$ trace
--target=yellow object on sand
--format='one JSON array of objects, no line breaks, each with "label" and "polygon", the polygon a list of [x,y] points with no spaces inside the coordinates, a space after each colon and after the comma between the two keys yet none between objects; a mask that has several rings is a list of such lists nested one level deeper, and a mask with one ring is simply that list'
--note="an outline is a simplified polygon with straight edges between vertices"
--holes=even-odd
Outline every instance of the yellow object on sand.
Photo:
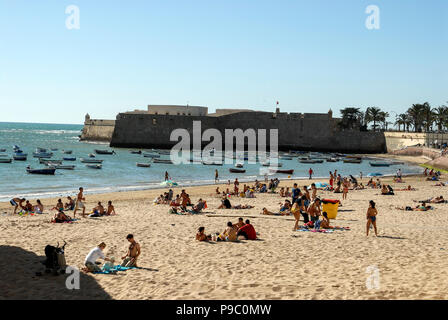
[{"label": "yellow object on sand", "polygon": [[327,212],[327,215],[328,219],[336,219],[336,215],[337,217],[339,203],[323,203],[322,206],[322,210],[323,212]]}]

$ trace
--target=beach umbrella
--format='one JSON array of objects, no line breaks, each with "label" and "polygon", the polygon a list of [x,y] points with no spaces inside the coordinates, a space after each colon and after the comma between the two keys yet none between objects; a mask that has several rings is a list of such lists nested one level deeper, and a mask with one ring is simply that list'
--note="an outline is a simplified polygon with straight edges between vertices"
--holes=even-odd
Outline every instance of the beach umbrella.
[{"label": "beach umbrella", "polygon": [[383,176],[383,174],[379,173],[369,173],[368,176],[371,177],[379,176]]}]

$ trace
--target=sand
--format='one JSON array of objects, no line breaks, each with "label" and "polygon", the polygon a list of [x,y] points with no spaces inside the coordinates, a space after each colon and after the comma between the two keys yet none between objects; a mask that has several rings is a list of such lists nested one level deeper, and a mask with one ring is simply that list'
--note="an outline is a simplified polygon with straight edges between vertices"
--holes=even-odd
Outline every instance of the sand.
[{"label": "sand", "polygon": [[[399,211],[396,206],[415,205],[414,200],[421,200],[436,195],[447,195],[448,187],[438,187],[420,177],[406,177],[406,183],[400,184],[389,182],[395,190],[411,184],[418,191],[396,191],[396,196],[382,196],[378,189],[350,191],[332,225],[351,227],[351,231],[337,231],[328,234],[292,231],[294,223],[292,216],[260,216],[261,207],[266,207],[273,211],[278,209],[278,203],[283,200],[278,194],[258,194],[256,199],[231,199],[232,204],[252,204],[256,208],[248,210],[217,210],[220,200],[213,195],[215,186],[189,187],[187,191],[195,203],[199,197],[207,199],[209,215],[184,216],[169,214],[167,205],[153,205],[152,201],[162,190],[157,190],[90,195],[86,196],[89,211],[99,201],[113,200],[118,216],[86,218],[71,224],[49,224],[52,214],[20,217],[11,215],[12,207],[7,203],[0,203],[0,273],[0,299],[325,299],[448,299],[446,280],[448,273],[448,204],[434,204],[435,209],[427,212]],[[35,275],[35,271],[43,271],[44,245],[67,241],[66,260],[69,265],[82,268],[85,255],[102,240],[108,245],[105,252],[119,259],[125,252],[128,245],[125,236],[132,232],[143,248],[139,264],[143,269],[129,270],[116,275],[82,274],[79,290],[68,290],[65,285],[65,276]],[[198,226],[205,226],[207,233],[223,231],[228,220],[236,222],[238,216],[249,217],[261,240],[235,243],[207,243],[194,241],[194,237]],[[377,203],[379,237],[365,235],[366,211],[370,199]],[[342,195],[320,191],[319,196],[325,198],[342,199]],[[367,288],[366,282],[376,273],[376,269],[379,281]],[[55,204],[56,199],[43,199],[46,210]],[[281,186],[292,186],[293,180],[282,180]],[[298,185],[309,184],[309,180],[301,180]]]}]

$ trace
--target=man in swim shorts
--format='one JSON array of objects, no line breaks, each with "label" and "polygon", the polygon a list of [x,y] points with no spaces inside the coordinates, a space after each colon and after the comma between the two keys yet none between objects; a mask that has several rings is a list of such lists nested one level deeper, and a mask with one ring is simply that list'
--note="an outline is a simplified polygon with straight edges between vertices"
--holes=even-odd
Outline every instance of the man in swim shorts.
[{"label": "man in swim shorts", "polygon": [[18,210],[19,206],[22,207],[22,203],[27,199],[24,198],[14,198],[10,200],[10,204],[15,207],[14,210],[14,214],[18,213],[17,212],[17,208]]},{"label": "man in swim shorts", "polygon": [[85,217],[85,206],[83,202],[85,199],[83,195],[83,189],[81,186],[79,189],[79,193],[78,193],[76,202],[74,212],[74,218],[75,218],[77,210],[81,208],[83,210],[82,212],[82,216]]},{"label": "man in swim shorts", "polygon": [[135,240],[133,235],[132,234],[128,234],[126,238],[130,243],[129,249],[124,257],[122,257],[123,261],[121,265],[123,267],[137,267],[137,260],[140,254],[141,254],[141,250],[140,246]]}]

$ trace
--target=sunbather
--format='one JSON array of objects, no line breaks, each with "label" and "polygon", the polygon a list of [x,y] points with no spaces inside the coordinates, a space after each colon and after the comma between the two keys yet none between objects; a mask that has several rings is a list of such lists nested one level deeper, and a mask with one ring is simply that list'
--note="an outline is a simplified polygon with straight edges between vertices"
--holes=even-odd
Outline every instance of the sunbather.
[{"label": "sunbather", "polygon": [[196,235],[196,240],[201,241],[207,241],[211,240],[211,236],[205,234],[205,228],[203,227],[199,227],[198,231]]}]

